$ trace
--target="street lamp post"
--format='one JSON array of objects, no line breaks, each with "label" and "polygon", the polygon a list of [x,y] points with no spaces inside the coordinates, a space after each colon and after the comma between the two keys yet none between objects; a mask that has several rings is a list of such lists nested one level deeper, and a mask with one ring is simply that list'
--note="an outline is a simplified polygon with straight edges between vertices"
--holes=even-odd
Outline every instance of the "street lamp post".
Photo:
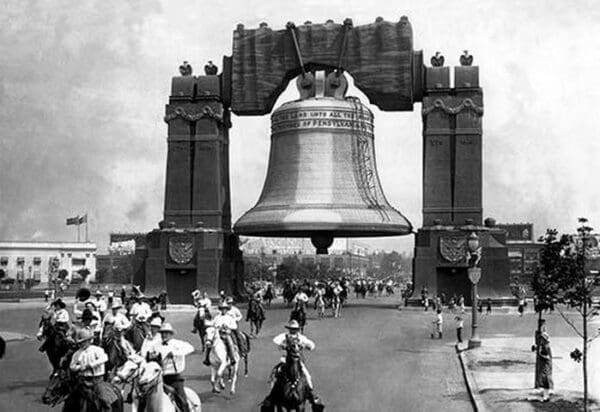
[{"label": "street lamp post", "polygon": [[469,278],[472,284],[472,317],[471,338],[469,339],[468,346],[469,349],[477,348],[481,346],[481,340],[478,334],[477,314],[478,298],[478,293],[477,286],[481,276],[481,268],[477,266],[481,258],[481,249],[479,245],[479,238],[475,232],[471,232],[467,240],[467,245],[469,252],[469,265],[468,272]]}]

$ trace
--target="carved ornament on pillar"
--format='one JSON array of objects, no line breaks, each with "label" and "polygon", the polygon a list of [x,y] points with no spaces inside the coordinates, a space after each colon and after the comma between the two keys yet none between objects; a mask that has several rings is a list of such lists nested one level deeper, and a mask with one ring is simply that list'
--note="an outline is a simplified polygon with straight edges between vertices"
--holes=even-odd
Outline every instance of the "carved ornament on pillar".
[{"label": "carved ornament on pillar", "polygon": [[175,263],[180,264],[185,264],[189,263],[192,259],[194,255],[195,247],[195,242],[193,236],[173,236],[169,238],[168,247],[168,252],[170,257]]},{"label": "carved ornament on pillar", "polygon": [[220,125],[225,125],[226,127],[230,127],[229,121],[225,115],[217,113],[209,106],[204,106],[200,112],[196,113],[187,113],[182,107],[178,107],[172,112],[165,115],[164,120],[167,124],[168,123],[175,118],[180,117],[190,122],[194,122],[204,118],[209,118],[214,120]]},{"label": "carved ornament on pillar", "polygon": [[452,263],[458,263],[465,260],[467,249],[466,239],[463,237],[453,237],[440,237],[440,241],[439,246],[440,253],[444,259]]},{"label": "carved ornament on pillar", "polygon": [[427,115],[436,110],[440,110],[448,114],[454,115],[459,113],[464,110],[471,110],[479,115],[483,115],[483,107],[479,106],[475,103],[469,98],[465,98],[461,103],[461,104],[455,107],[451,107],[447,106],[442,99],[436,99],[433,104],[427,107],[423,107],[422,112],[423,116]]}]

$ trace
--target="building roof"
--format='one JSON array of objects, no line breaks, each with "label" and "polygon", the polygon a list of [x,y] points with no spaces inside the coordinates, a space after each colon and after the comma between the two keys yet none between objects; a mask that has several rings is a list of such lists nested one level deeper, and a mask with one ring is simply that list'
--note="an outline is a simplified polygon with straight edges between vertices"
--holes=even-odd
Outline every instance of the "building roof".
[{"label": "building roof", "polygon": [[0,241],[0,249],[28,249],[37,250],[41,249],[64,250],[77,250],[96,251],[97,247],[95,243],[91,242],[75,242],[53,241]]}]

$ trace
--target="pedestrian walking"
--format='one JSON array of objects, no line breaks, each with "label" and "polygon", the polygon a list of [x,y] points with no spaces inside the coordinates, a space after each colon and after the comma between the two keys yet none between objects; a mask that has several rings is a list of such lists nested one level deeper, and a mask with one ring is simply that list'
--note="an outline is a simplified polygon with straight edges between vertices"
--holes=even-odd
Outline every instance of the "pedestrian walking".
[{"label": "pedestrian walking", "polygon": [[463,295],[460,295],[458,300],[458,304],[460,311],[460,313],[465,313],[465,300]]},{"label": "pedestrian walking", "polygon": [[492,313],[492,303],[491,298],[488,298],[486,302],[486,314],[488,314],[488,315]]},{"label": "pedestrian walking", "polygon": [[436,334],[438,339],[442,339],[443,319],[442,312],[439,308],[437,311],[436,317],[433,321],[434,328],[434,332],[431,334],[431,338],[434,339]]},{"label": "pedestrian walking", "polygon": [[541,332],[539,339],[540,346],[537,352],[539,367],[539,381],[535,384],[541,388],[542,388],[542,402],[546,402],[549,401],[549,394],[550,390],[553,390],[552,365],[552,353],[549,340],[549,335],[545,332]]},{"label": "pedestrian walking", "polygon": [[47,288],[44,292],[45,303],[46,302],[50,301],[49,300],[50,291]]},{"label": "pedestrian walking", "polygon": [[456,323],[457,335],[457,344],[459,344],[463,342],[462,337],[462,332],[464,325],[464,321],[461,315],[457,315],[455,318]]},{"label": "pedestrian walking", "polygon": [[520,315],[521,318],[523,315],[525,303],[525,299],[524,298],[520,298],[518,304],[518,311]]}]

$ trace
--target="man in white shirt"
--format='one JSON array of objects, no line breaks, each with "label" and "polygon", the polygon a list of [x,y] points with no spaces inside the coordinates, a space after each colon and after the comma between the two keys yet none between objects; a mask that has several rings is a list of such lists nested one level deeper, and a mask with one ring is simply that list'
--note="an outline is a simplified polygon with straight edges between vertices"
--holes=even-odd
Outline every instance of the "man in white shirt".
[{"label": "man in white shirt", "polygon": [[244,356],[246,349],[243,343],[244,337],[242,336],[242,332],[239,327],[239,323],[243,320],[243,316],[240,310],[234,305],[233,297],[227,297],[226,302],[229,307],[227,314],[232,317],[236,321],[236,325],[235,329],[232,329],[232,337],[240,355]]},{"label": "man in white shirt", "polygon": [[163,371],[163,382],[173,388],[175,393],[175,401],[180,411],[189,412],[188,404],[184,389],[184,380],[181,375],[185,369],[185,356],[189,355],[194,350],[191,344],[181,340],[173,339],[175,332],[170,323],[165,322],[159,330],[162,341],[159,351],[162,359]]},{"label": "man in white shirt", "polygon": [[159,331],[162,326],[162,320],[158,317],[154,317],[150,323],[150,333],[144,340],[140,349],[140,355],[146,359],[146,361],[150,361],[156,358],[160,352],[160,347],[162,343],[162,339]]},{"label": "man in white shirt", "polygon": [[73,355],[71,359],[70,366],[71,371],[78,374],[78,376],[83,382],[84,393],[87,398],[92,404],[99,403],[102,410],[111,410],[111,406],[118,398],[115,388],[103,380],[105,372],[105,364],[108,360],[108,356],[101,347],[93,345],[92,341],[94,337],[93,332],[87,329],[81,329],[77,331],[75,341],[79,348]]},{"label": "man in white shirt", "polygon": [[141,299],[140,296],[133,296],[134,302],[129,311],[130,319],[138,325],[140,325],[145,335],[149,333],[149,327],[148,323],[149,319],[153,316],[152,310],[149,304]]},{"label": "man in white shirt", "polygon": [[107,309],[107,306],[105,300],[104,300],[102,292],[98,289],[95,294],[95,299],[93,302],[101,318],[103,318]]},{"label": "man in white shirt", "polygon": [[212,317],[210,313],[210,309],[212,304],[211,300],[208,297],[206,292],[201,294],[197,289],[192,292],[192,296],[194,300],[194,304],[198,309],[193,322],[193,328],[191,332],[195,334],[200,330],[201,332],[203,327],[204,328],[203,324],[206,320],[210,320]]},{"label": "man in white shirt", "polygon": [[[230,306],[225,302],[219,304],[220,314],[214,317],[213,325],[217,330],[221,338],[225,344],[226,349],[232,365],[235,364],[234,347],[234,343],[231,335],[233,331],[237,330],[238,325],[236,321],[229,313]],[[205,365],[210,366],[210,362],[209,358],[211,347],[206,350],[205,360],[203,362]]]},{"label": "man in white shirt", "polygon": [[[315,349],[315,343],[300,333],[300,325],[296,320],[292,320],[285,326],[288,330],[288,332],[277,335],[273,340],[274,344],[278,346],[278,348],[285,351],[291,341],[296,341],[299,343],[301,350],[305,349],[311,351]],[[312,378],[301,357],[300,364],[302,372],[305,376],[307,385],[309,388],[309,398],[312,404],[320,404],[320,400],[314,393]],[[281,366],[285,363],[285,355],[280,359],[280,363],[274,368],[272,386],[274,385],[280,371]]]},{"label": "man in white shirt", "polygon": [[112,330],[118,329],[123,330],[128,329],[131,325],[130,321],[120,310],[122,307],[120,300],[116,298],[111,308],[111,313],[107,314],[104,318],[103,322],[104,326],[103,332],[103,336],[107,336]]}]

